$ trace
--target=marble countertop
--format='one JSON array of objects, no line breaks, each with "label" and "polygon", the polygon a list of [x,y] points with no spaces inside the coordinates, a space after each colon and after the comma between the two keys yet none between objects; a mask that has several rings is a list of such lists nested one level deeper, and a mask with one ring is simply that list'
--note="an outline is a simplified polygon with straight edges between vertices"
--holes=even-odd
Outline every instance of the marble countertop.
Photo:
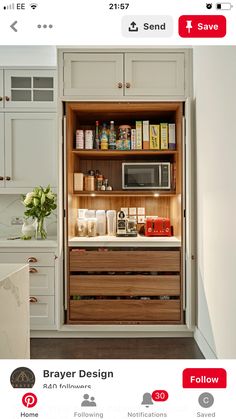
[{"label": "marble countertop", "polygon": [[27,266],[28,268],[28,265],[24,264],[5,263],[4,263],[0,263],[0,282],[1,282],[7,278],[11,275],[19,271]]},{"label": "marble countertop", "polygon": [[82,246],[91,247],[101,246],[110,247],[114,246],[125,247],[131,246],[134,247],[139,247],[143,246],[148,247],[181,247],[181,240],[174,236],[170,237],[150,237],[142,236],[138,235],[137,237],[121,237],[111,236],[105,235],[107,236],[98,236],[90,238],[88,237],[74,237],[69,240],[69,246],[72,247]]},{"label": "marble countertop", "polygon": [[32,239],[30,240],[26,240],[18,239],[10,240],[6,238],[0,238],[0,248],[51,248],[56,248],[58,245],[56,238],[49,238],[45,240],[36,240]]}]

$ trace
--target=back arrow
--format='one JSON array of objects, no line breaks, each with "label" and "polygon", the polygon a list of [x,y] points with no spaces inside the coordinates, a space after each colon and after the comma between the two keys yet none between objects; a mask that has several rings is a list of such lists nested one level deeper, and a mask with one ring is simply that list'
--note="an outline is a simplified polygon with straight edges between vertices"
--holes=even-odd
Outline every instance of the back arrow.
[{"label": "back arrow", "polygon": [[10,25],[10,28],[16,32],[17,32],[17,28],[16,30],[15,25],[19,22],[15,21]]}]

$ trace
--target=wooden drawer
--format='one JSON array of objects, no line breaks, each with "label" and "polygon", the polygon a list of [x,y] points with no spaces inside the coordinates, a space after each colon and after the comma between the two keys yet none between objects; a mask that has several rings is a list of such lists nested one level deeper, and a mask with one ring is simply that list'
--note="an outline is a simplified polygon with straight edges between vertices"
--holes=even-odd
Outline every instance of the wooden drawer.
[{"label": "wooden drawer", "polygon": [[32,266],[54,266],[55,261],[55,257],[54,253],[35,253],[32,249],[32,252],[28,253],[22,253],[18,252],[14,253],[4,253],[0,254],[0,262],[3,263],[29,263],[31,267]]},{"label": "wooden drawer", "polygon": [[33,295],[54,295],[54,267],[30,267],[30,294]]},{"label": "wooden drawer", "polygon": [[30,321],[31,329],[33,329],[35,325],[36,326],[53,326],[55,322],[54,307],[54,296],[34,296],[34,298],[38,301],[34,302],[30,302]]},{"label": "wooden drawer", "polygon": [[159,296],[163,295],[176,296],[180,295],[180,277],[177,275],[159,275],[161,276],[153,275],[82,275],[76,275],[70,276],[70,295],[91,296],[101,295],[106,296]]},{"label": "wooden drawer", "polygon": [[180,300],[84,300],[72,301],[70,303],[70,321],[82,321],[107,322],[112,321],[181,321],[180,308]]},{"label": "wooden drawer", "polygon": [[70,272],[83,271],[158,271],[162,272],[166,271],[171,272],[180,272],[180,252],[177,250],[169,251],[142,251],[138,250],[132,251],[89,251],[76,249],[70,251]]}]

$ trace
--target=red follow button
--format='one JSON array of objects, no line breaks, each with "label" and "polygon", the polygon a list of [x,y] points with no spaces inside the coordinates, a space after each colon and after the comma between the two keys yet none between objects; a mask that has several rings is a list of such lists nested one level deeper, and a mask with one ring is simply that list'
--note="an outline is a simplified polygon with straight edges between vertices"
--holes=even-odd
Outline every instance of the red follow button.
[{"label": "red follow button", "polygon": [[183,371],[183,388],[226,388],[227,384],[227,374],[225,369],[219,368],[188,368]]},{"label": "red follow button", "polygon": [[221,38],[225,37],[226,33],[226,20],[225,16],[221,15],[182,15],[179,19],[179,35],[184,38]]}]

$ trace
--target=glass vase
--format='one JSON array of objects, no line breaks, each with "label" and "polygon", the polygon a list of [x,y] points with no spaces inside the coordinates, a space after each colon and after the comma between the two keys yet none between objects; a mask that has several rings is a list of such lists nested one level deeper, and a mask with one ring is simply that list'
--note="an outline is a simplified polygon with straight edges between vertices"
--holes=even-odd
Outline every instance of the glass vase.
[{"label": "glass vase", "polygon": [[45,240],[47,238],[46,221],[44,217],[42,217],[37,219],[36,220],[36,225],[35,236],[36,240]]}]

